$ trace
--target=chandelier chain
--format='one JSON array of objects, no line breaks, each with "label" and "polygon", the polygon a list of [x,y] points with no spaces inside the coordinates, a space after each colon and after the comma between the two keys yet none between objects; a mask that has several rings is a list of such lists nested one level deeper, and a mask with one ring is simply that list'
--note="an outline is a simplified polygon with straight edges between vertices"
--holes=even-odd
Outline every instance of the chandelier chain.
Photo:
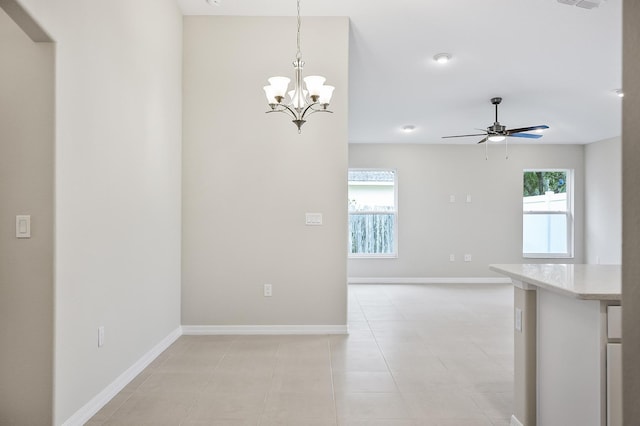
[{"label": "chandelier chain", "polygon": [[301,58],[301,26],[300,5],[300,0],[297,0],[297,50],[296,59],[300,60]]}]

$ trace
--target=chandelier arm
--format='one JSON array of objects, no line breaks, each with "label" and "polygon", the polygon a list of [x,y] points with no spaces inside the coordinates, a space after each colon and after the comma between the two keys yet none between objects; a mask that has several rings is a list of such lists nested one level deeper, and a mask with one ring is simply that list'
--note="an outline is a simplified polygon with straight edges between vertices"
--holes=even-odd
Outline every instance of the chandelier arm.
[{"label": "chandelier arm", "polygon": [[294,119],[298,119],[298,117],[293,110],[289,107],[285,105],[279,105],[285,108],[281,109],[276,109],[264,112],[267,113],[272,113],[276,112],[283,113],[289,115]]},{"label": "chandelier arm", "polygon": [[311,109],[311,111],[307,113],[301,118],[304,118],[313,114],[314,113],[320,112],[333,113],[333,111],[320,109]]},{"label": "chandelier arm", "polygon": [[[309,110],[313,111],[311,112],[316,111],[312,108],[315,103],[311,103],[304,109],[301,115],[301,118],[304,119],[304,118],[307,114]],[[311,114],[310,112],[309,116]]]},{"label": "chandelier arm", "polygon": [[299,118],[299,114],[293,109],[287,105],[282,105],[291,115],[294,119],[298,119]]},{"label": "chandelier arm", "polygon": [[326,112],[333,113],[333,111],[328,110],[321,107],[319,103],[315,102],[315,103],[310,104],[306,107],[301,115],[302,118],[313,113],[318,112]]}]

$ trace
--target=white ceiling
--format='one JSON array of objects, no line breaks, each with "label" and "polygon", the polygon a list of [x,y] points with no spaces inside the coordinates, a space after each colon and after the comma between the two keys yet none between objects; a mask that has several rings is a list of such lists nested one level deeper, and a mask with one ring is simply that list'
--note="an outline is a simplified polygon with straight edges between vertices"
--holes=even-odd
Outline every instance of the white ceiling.
[{"label": "white ceiling", "polygon": [[[499,96],[504,99],[500,109],[500,122],[510,128],[546,124],[551,127],[537,143],[587,143],[621,135],[621,99],[613,92],[622,86],[622,0],[608,0],[595,9],[589,10],[546,0],[302,0],[302,39],[304,45],[304,16],[349,16],[351,24],[349,108],[349,142],[474,143],[481,138],[441,139],[445,135],[477,133],[474,129],[485,128],[493,123],[494,111],[489,98]],[[205,0],[177,0],[185,15],[290,16],[296,13],[296,0],[222,0],[219,7],[209,6]],[[435,63],[431,58],[440,51],[453,54],[452,62],[444,66]],[[416,125],[416,131],[408,135],[399,129],[406,124]],[[511,142],[531,143],[527,140],[511,138]]]}]

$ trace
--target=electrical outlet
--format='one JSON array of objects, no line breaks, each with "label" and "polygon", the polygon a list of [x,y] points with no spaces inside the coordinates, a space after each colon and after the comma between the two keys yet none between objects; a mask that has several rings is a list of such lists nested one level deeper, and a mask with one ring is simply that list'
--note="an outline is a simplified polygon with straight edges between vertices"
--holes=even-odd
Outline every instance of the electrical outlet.
[{"label": "electrical outlet", "polygon": [[472,255],[470,254],[465,254],[464,257],[464,261],[467,262],[471,262],[472,260]]},{"label": "electrical outlet", "polygon": [[271,297],[272,295],[272,285],[270,284],[264,284],[264,297]]},{"label": "electrical outlet", "polygon": [[455,256],[454,254],[450,254],[449,256],[449,260],[450,262],[454,262],[455,260]]},{"label": "electrical outlet", "polygon": [[515,308],[515,329],[520,332],[522,332],[522,310],[518,308]]},{"label": "electrical outlet", "polygon": [[102,347],[104,344],[105,331],[104,326],[99,326],[98,329],[98,347]]}]

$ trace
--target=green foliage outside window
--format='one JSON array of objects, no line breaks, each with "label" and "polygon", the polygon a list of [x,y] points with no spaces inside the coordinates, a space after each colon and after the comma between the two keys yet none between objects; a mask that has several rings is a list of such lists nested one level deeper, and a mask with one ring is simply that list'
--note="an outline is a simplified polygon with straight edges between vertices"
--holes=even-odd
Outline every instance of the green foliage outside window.
[{"label": "green foliage outside window", "polygon": [[523,193],[523,197],[532,196],[543,195],[548,191],[552,191],[555,193],[566,193],[566,172],[562,171],[534,171],[530,172],[524,172]]}]

